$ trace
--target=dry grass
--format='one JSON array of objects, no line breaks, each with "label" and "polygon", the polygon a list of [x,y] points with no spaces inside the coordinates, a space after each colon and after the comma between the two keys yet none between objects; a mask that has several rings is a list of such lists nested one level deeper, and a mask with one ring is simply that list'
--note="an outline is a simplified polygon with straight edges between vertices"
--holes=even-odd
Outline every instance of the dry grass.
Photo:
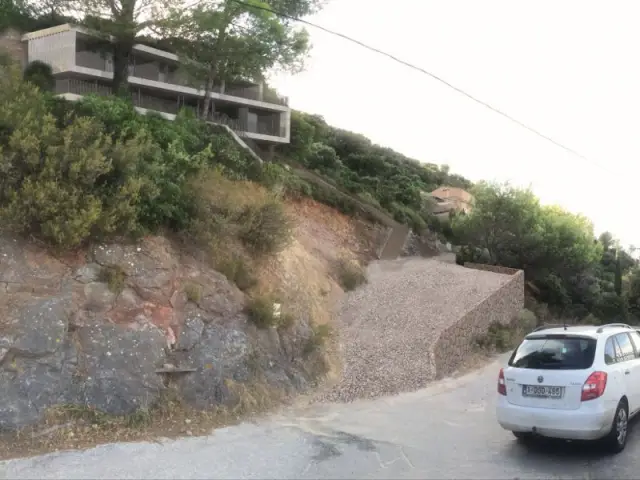
[{"label": "dry grass", "polygon": [[345,291],[351,291],[368,282],[365,268],[360,265],[357,261],[342,257],[337,260],[334,265],[334,269],[336,277],[339,283]]},{"label": "dry grass", "polygon": [[248,256],[233,250],[231,245],[225,246],[219,244],[211,251],[213,263],[218,271],[223,274],[238,287],[241,291],[248,291],[256,285],[257,280],[252,271],[255,267],[255,263]]},{"label": "dry grass", "polygon": [[202,294],[202,287],[199,285],[193,283],[189,283],[184,286],[184,290],[186,297],[189,302],[197,303],[200,302]]},{"label": "dry grass", "polygon": [[214,241],[218,247],[223,243],[238,243],[253,256],[269,255],[282,251],[292,239],[293,225],[282,200],[278,195],[253,182],[231,180],[214,170],[202,175],[192,182],[191,187],[199,200],[198,211],[198,219],[192,227],[194,235],[207,243]]},{"label": "dry grass", "polygon": [[213,267],[222,273],[244,291],[251,291],[257,284],[257,273],[266,259],[279,253],[291,243],[293,235],[293,224],[284,204],[276,194],[255,183],[247,181],[232,181],[215,170],[196,179],[190,186],[200,200],[198,218],[191,224],[191,233],[197,243],[205,249],[209,260]]},{"label": "dry grass", "polygon": [[257,296],[250,300],[247,306],[248,319],[260,328],[276,327],[280,325],[281,316],[276,315],[274,308],[275,299],[269,296]]},{"label": "dry grass", "polygon": [[314,325],[313,332],[311,337],[305,346],[304,353],[307,356],[315,352],[324,347],[326,347],[328,342],[334,337],[334,333],[331,325],[327,324],[321,324],[319,325]]},{"label": "dry grass", "polygon": [[273,408],[285,399],[282,393],[268,387],[264,383],[257,381],[247,384],[240,384],[228,379],[225,383],[237,401],[234,407],[221,407],[205,411],[192,409],[184,405],[171,389],[151,410],[142,410],[130,415],[119,417],[107,415],[87,407],[71,405],[61,406],[49,410],[44,421],[36,426],[13,433],[0,434],[0,460],[30,456],[65,450],[90,448],[101,444],[117,442],[158,441],[162,438],[177,438],[187,436],[202,436],[211,434],[213,429],[234,424],[249,417],[263,413]]}]

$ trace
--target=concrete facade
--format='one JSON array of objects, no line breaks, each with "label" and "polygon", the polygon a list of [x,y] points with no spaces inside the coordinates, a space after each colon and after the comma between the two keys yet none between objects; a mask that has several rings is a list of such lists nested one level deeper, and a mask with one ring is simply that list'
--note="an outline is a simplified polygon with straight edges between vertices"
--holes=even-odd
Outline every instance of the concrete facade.
[{"label": "concrete facade", "polygon": [[[50,64],[56,78],[56,93],[72,100],[88,94],[110,95],[113,76],[113,60],[109,40],[98,37],[88,30],[74,25],[66,24],[18,36],[17,32],[7,32],[0,39],[0,45],[13,52],[12,57],[23,55],[23,64],[37,60]],[[262,146],[290,143],[290,109],[287,99],[257,83],[243,82],[228,84],[221,82],[210,91],[211,106],[207,121],[228,126],[241,137],[250,139]],[[182,69],[180,60],[177,55],[145,45],[134,45],[129,67],[129,84],[134,105],[141,111],[155,111],[170,119],[174,118],[180,109],[189,109],[197,113],[201,111],[205,92],[203,86],[193,84]]]}]

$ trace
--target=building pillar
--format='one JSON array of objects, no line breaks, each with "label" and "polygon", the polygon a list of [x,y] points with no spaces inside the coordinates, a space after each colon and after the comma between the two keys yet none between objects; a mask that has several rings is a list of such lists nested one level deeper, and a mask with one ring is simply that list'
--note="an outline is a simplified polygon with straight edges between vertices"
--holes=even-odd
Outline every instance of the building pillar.
[{"label": "building pillar", "polygon": [[264,82],[260,82],[258,85],[258,100],[260,101],[264,101]]},{"label": "building pillar", "polygon": [[248,125],[249,111],[248,107],[242,107],[240,108],[239,109],[239,121],[241,130],[246,131],[248,131]]},{"label": "building pillar", "polygon": [[288,110],[280,113],[280,136],[284,137],[288,142],[290,139],[290,128],[291,114],[290,110]]}]

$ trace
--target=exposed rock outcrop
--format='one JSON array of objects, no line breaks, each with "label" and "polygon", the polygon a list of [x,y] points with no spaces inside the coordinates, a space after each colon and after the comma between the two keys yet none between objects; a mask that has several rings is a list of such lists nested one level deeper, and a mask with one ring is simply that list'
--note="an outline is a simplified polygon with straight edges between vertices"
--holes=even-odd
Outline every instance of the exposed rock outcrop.
[{"label": "exposed rock outcrop", "polygon": [[[40,421],[50,407],[67,404],[84,405],[112,414],[127,414],[155,403],[170,382],[188,404],[201,408],[232,403],[237,400],[227,386],[229,380],[246,383],[257,375],[269,385],[287,391],[302,391],[313,379],[313,366],[304,363],[303,350],[313,332],[308,319],[300,318],[288,331],[260,330],[249,323],[245,312],[245,295],[220,274],[179,251],[164,237],[150,237],[134,245],[99,245],[73,258],[58,260],[33,245],[27,246],[13,239],[0,237],[0,387],[3,397],[0,407],[0,430],[16,429]],[[186,285],[197,286],[199,297],[187,299]],[[170,372],[181,369],[192,370],[186,373]]]}]

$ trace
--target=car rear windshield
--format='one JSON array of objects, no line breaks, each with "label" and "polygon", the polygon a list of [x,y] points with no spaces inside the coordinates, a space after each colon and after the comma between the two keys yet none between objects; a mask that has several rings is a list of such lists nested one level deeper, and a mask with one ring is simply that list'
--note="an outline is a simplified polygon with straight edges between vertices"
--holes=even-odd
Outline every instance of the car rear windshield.
[{"label": "car rear windshield", "polygon": [[535,369],[587,369],[591,367],[595,358],[596,340],[592,338],[562,335],[540,335],[526,338],[518,347],[509,360],[509,366],[520,368]]}]

